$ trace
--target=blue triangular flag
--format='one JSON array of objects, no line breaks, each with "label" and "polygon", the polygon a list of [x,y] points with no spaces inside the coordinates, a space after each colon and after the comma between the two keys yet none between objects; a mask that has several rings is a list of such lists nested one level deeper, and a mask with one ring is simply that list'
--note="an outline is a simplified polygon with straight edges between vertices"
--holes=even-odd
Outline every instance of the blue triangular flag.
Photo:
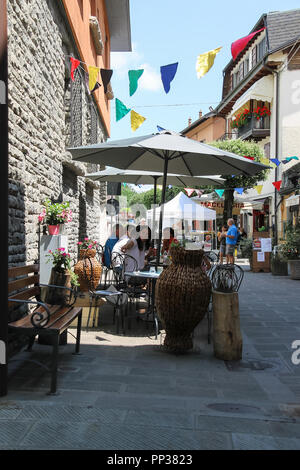
[{"label": "blue triangular flag", "polygon": [[289,160],[285,159],[281,161],[281,163],[286,164],[287,164]]},{"label": "blue triangular flag", "polygon": [[276,163],[277,168],[280,164],[280,161],[276,158],[274,158],[272,159],[271,157],[270,161],[272,161],[275,165]]},{"label": "blue triangular flag", "polygon": [[234,188],[237,193],[238,191],[238,194],[243,194],[244,188]]},{"label": "blue triangular flag", "polygon": [[160,132],[165,130],[167,130],[157,125],[157,130]]},{"label": "blue triangular flag", "polygon": [[172,64],[170,64],[165,66],[161,66],[160,69],[161,73],[161,77],[165,92],[168,93],[170,90],[170,84],[171,82],[174,78],[177,71],[178,63],[179,62]]},{"label": "blue triangular flag", "polygon": [[221,197],[222,197],[225,190],[223,189],[215,189],[215,191],[221,199]]}]

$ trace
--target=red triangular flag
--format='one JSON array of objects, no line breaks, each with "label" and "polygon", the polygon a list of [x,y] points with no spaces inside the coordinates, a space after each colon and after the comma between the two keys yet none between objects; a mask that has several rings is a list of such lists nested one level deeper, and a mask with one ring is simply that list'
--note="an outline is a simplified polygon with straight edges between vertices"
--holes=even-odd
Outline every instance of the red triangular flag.
[{"label": "red triangular flag", "polygon": [[71,65],[72,63],[71,68],[71,73],[70,73],[72,81],[74,81],[74,73],[75,71],[78,67],[80,63],[80,61],[72,57],[70,57]]},{"label": "red triangular flag", "polygon": [[251,39],[258,33],[264,30],[265,28],[265,27],[258,30],[245,37],[241,38],[237,40],[231,44],[231,51],[233,59],[234,61],[236,58],[239,54],[246,46]]},{"label": "red triangular flag", "polygon": [[244,154],[244,158],[246,158],[253,161],[256,159],[254,157],[246,156]]},{"label": "red triangular flag", "polygon": [[193,189],[188,188],[184,188],[184,189],[186,192],[189,198],[191,195],[192,195],[195,190]]},{"label": "red triangular flag", "polygon": [[282,180],[280,180],[278,181],[272,182],[272,183],[279,192],[281,186]]}]

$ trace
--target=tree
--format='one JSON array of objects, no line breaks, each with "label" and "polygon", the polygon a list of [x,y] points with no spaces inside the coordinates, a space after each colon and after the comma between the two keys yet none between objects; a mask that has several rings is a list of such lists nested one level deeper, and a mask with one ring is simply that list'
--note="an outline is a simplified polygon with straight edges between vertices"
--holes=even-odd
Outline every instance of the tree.
[{"label": "tree", "polygon": [[[223,176],[225,179],[223,187],[225,189],[224,194],[224,204],[223,223],[226,224],[228,219],[232,217],[232,213],[234,200],[234,188],[244,188],[244,190],[252,188],[259,182],[264,180],[268,177],[269,170],[264,170],[253,176],[247,176],[243,175],[237,176]],[[259,162],[260,158],[264,156],[263,151],[255,141],[246,141],[239,139],[233,140],[215,141],[209,144],[211,145],[241,156],[245,156],[254,157],[255,161]]]}]

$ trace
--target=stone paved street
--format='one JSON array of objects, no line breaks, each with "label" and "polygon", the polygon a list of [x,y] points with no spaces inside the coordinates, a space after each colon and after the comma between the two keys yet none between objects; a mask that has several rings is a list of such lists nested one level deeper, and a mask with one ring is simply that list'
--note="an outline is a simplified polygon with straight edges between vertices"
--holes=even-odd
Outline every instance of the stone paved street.
[{"label": "stone paved street", "polygon": [[[213,345],[207,343],[207,323],[204,319],[195,335],[194,351],[184,356],[175,356],[161,351],[162,336],[155,340],[150,324],[148,331],[144,321],[134,322],[128,336],[116,336],[110,312],[103,314],[101,326],[95,330],[82,333],[81,356],[72,356],[74,339],[70,336],[68,346],[60,346],[60,356],[58,380],[59,396],[48,396],[49,373],[32,362],[10,362],[9,395],[0,400],[0,449],[64,449],[149,450],[236,449],[300,449],[300,365],[293,365],[291,343],[300,338],[300,283],[285,277],[279,277],[264,273],[253,274],[244,264],[245,277],[239,293],[241,323],[243,338],[243,360],[239,363],[225,363],[213,357]],[[36,344],[33,353],[24,353],[18,356],[37,360],[42,357],[50,359],[51,348]]]}]

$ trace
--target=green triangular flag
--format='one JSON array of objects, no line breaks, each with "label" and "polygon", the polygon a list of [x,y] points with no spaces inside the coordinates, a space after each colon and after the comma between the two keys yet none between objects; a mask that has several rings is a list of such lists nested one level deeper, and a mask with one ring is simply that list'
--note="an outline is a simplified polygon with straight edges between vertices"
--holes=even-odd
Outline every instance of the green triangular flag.
[{"label": "green triangular flag", "polygon": [[221,199],[221,197],[222,197],[225,190],[223,189],[215,189],[215,191]]},{"label": "green triangular flag", "polygon": [[120,100],[116,98],[116,121],[117,121],[123,118],[130,110],[130,108],[127,108]]},{"label": "green triangular flag", "polygon": [[144,71],[144,69],[139,69],[141,70],[130,70],[128,71],[129,81],[129,93],[131,97],[135,92],[137,89],[138,83],[138,79],[140,78]]}]

